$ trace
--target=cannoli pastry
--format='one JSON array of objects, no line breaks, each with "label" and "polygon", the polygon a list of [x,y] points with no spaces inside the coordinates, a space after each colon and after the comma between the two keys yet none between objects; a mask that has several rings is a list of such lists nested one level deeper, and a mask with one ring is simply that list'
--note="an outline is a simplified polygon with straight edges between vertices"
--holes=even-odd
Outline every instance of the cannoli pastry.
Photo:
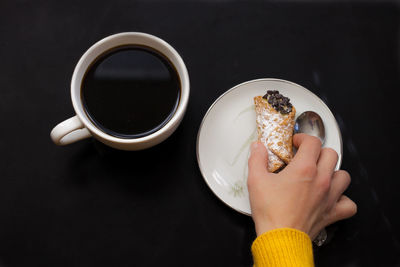
[{"label": "cannoli pastry", "polygon": [[254,97],[258,138],[266,147],[268,152],[268,172],[278,172],[288,164],[293,157],[292,140],[295,121],[294,120],[296,110],[295,109],[290,102],[289,98],[282,96],[278,91],[272,90],[268,90],[266,95]]}]

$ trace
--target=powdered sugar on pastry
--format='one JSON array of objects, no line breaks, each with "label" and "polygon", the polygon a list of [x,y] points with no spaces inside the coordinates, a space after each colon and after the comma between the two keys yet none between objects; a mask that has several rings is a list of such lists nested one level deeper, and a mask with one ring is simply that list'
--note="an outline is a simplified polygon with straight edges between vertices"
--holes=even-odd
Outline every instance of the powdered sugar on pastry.
[{"label": "powdered sugar on pastry", "polygon": [[276,113],[268,112],[263,106],[261,101],[262,101],[261,97],[257,97],[253,100],[255,101],[256,113],[257,114],[256,119],[258,136],[258,140],[264,144],[267,149],[268,155],[268,171],[273,172],[279,169],[284,166],[284,162],[270,150],[270,146],[268,145],[269,141],[269,136],[273,133],[275,129],[279,127],[279,122],[281,122],[280,116]]},{"label": "powdered sugar on pastry", "polygon": [[266,146],[268,153],[268,170],[271,172],[277,171],[290,161],[293,156],[292,145],[292,139],[294,124],[295,108],[292,106],[287,114],[283,114],[271,106],[267,101],[260,96],[254,98],[256,114],[256,118],[258,134],[258,139]]}]

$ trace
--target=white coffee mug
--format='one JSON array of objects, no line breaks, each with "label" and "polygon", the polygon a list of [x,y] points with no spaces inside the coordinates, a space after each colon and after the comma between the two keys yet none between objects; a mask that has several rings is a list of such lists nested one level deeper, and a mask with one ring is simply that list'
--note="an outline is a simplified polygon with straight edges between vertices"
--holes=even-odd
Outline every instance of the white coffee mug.
[{"label": "white coffee mug", "polygon": [[[97,42],[86,51],[80,59],[73,73],[71,84],[71,97],[76,116],[68,119],[58,124],[51,132],[50,136],[54,143],[58,145],[66,145],[90,137],[94,137],[105,144],[117,149],[128,150],[139,150],[151,147],[163,141],[171,135],[176,129],[180,123],[186,110],[189,98],[190,89],[188,72],[182,59],[175,49],[166,42],[159,38],[149,34],[136,32],[124,32],[107,37]],[[174,66],[180,78],[181,86],[181,93],[179,102],[174,114],[168,122],[161,128],[157,131],[143,137],[127,139],[113,136],[106,133],[100,129],[90,120],[85,111],[81,99],[81,86],[82,80],[87,70],[96,59],[105,52],[111,49],[124,45],[143,45],[154,49],[167,57]]]}]

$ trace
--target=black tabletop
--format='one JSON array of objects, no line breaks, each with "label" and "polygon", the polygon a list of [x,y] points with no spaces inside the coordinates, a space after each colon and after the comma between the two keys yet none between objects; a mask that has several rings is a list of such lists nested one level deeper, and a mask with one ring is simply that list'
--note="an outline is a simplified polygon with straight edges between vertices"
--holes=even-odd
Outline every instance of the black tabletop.
[{"label": "black tabletop", "polygon": [[[255,235],[251,218],[238,213],[221,202],[205,184],[198,167],[196,157],[196,137],[203,116],[215,99],[234,85],[251,79],[271,77],[285,79],[301,84],[319,96],[332,110],[342,130],[344,149],[343,168],[352,174],[352,184],[346,193],[358,204],[358,214],[353,218],[330,226],[328,244],[314,250],[316,266],[400,266],[400,234],[399,195],[400,181],[396,167],[400,159],[397,127],[399,123],[397,92],[400,87],[399,5],[394,2],[337,2],[291,1],[287,2],[187,1],[176,2],[130,1],[21,1],[1,0],[0,5],[0,153],[0,266],[252,266],[250,247]],[[142,31],[159,36],[175,47],[186,63],[191,81],[190,103],[181,125],[173,135],[160,145],[144,151],[128,152],[113,150],[92,138],[64,147],[57,147],[50,140],[49,133],[56,124],[73,115],[69,86],[73,70],[80,57],[92,44],[106,36],[123,31]]]}]

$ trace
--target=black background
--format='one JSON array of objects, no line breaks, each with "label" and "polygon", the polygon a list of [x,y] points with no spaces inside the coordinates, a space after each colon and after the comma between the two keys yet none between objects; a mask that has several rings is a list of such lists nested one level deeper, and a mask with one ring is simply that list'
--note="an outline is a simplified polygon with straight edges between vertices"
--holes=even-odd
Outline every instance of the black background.
[{"label": "black background", "polygon": [[[196,136],[201,120],[208,108],[218,96],[236,84],[256,78],[271,77],[286,79],[301,84],[322,98],[334,113],[342,130],[344,146],[343,168],[352,173],[352,183],[347,193],[358,205],[358,216],[329,227],[329,243],[314,250],[316,266],[400,266],[400,234],[399,195],[400,179],[397,168],[399,160],[398,127],[400,122],[398,113],[400,42],[399,5],[394,2],[328,2],[324,1],[258,2],[212,1],[207,2],[63,1],[20,1],[0,0],[0,266],[250,266],[252,262],[250,247],[255,235],[251,218],[237,213],[219,201],[207,187],[198,169],[195,150]],[[49,138],[50,131],[58,123],[74,114],[70,99],[69,85],[74,67],[80,57],[93,43],[111,34],[124,31],[143,31],[163,38],[178,50],[187,65],[191,81],[191,95],[187,113],[178,130],[162,144],[141,152],[124,152],[111,149],[92,139],[64,147],[56,147]]]}]

